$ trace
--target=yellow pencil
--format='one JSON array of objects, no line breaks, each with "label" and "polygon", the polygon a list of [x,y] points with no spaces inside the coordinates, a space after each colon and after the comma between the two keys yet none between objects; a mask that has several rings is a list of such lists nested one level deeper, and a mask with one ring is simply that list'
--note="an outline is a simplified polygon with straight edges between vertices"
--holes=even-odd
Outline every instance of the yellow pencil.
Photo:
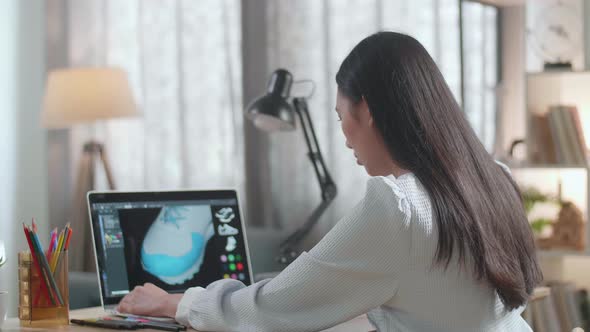
[{"label": "yellow pencil", "polygon": [[51,263],[51,272],[54,273],[57,265],[57,260],[59,256],[61,249],[63,245],[64,230],[62,230],[59,235],[57,247],[52,256]]}]

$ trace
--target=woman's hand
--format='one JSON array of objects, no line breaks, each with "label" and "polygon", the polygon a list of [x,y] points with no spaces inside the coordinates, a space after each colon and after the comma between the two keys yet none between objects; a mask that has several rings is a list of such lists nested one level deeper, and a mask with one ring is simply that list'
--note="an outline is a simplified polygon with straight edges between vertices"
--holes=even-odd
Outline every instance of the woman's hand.
[{"label": "woman's hand", "polygon": [[156,316],[165,316],[174,318],[176,313],[177,307],[181,299],[183,294],[170,294],[158,287],[150,283],[147,283],[142,286],[136,286],[133,291],[126,295],[120,302],[117,308],[118,311],[122,313],[128,313],[137,315]]}]

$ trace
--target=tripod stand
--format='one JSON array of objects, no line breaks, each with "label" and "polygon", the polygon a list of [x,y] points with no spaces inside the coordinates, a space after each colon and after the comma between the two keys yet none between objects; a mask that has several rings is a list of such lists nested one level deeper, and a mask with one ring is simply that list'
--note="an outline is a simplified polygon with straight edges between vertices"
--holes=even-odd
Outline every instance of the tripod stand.
[{"label": "tripod stand", "polygon": [[96,141],[90,141],[84,144],[83,151],[80,161],[72,205],[71,216],[71,220],[78,234],[72,241],[72,246],[76,249],[70,251],[70,266],[72,270],[83,271],[96,271],[95,259],[92,246],[93,242],[86,199],[87,193],[95,189],[96,168],[97,162],[103,166],[109,189],[114,191],[115,185],[110,166],[104,146]]}]

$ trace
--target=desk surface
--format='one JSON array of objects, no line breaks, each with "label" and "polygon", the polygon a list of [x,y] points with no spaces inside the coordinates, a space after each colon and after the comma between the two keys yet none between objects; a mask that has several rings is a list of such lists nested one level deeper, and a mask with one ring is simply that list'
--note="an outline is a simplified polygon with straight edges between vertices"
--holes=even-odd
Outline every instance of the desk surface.
[{"label": "desk surface", "polygon": [[[21,327],[18,318],[8,318],[2,327],[1,332],[40,332],[53,331],[76,332],[103,332],[107,330],[106,329],[74,325],[58,327],[42,327],[37,328]],[[324,332],[350,332],[367,331],[374,330],[364,314],[363,315],[349,321],[323,331]],[[70,311],[70,319],[75,318],[75,319],[94,318],[105,316],[105,311],[100,307],[95,307],[91,308]],[[143,329],[141,331],[163,332],[157,330],[147,329]]]}]

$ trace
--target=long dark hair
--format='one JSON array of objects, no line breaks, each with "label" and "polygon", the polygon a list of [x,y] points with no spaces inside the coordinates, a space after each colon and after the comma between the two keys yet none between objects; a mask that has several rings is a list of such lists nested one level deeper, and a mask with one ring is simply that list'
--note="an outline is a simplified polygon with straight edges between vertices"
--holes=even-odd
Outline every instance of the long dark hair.
[{"label": "long dark hair", "polygon": [[510,310],[525,304],[534,287],[543,279],[537,262],[533,237],[523,206],[520,191],[510,175],[499,166],[487,152],[470,126],[435,63],[421,44],[410,36],[392,32],[380,32],[363,39],[344,60],[336,76],[336,80],[341,93],[356,103],[365,98],[376,127],[382,136],[393,160],[401,167],[412,171],[429,193],[438,227],[438,245],[433,264],[447,268],[453,257],[454,250],[458,250],[458,263],[465,268],[466,257],[471,257],[476,278],[487,282],[495,289],[504,305]]}]

